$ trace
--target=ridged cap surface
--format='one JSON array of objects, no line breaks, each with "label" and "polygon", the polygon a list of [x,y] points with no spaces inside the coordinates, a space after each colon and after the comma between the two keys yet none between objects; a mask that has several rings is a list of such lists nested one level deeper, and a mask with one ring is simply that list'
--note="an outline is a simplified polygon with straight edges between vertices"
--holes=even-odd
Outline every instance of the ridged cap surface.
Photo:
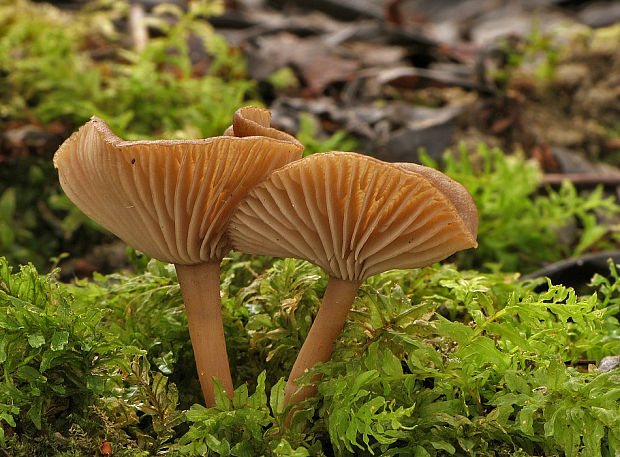
[{"label": "ridged cap surface", "polygon": [[341,279],[361,281],[370,276],[390,269],[421,267],[443,259],[460,250],[477,246],[477,211],[471,197],[461,185],[447,177],[423,170],[412,171],[406,166],[386,163],[369,157],[353,153],[332,152],[312,155],[273,172],[270,176],[253,188],[239,204],[231,219],[229,230],[234,249],[250,253],[305,259],[321,267],[330,275]]},{"label": "ridged cap surface", "polygon": [[438,170],[418,164],[412,163],[395,163],[394,165],[407,171],[420,174],[430,181],[454,206],[465,225],[469,231],[475,238],[477,234],[479,221],[478,212],[471,194],[460,184]]},{"label": "ridged cap surface", "polygon": [[[301,157],[304,147],[290,135],[254,136],[238,137],[226,136],[197,140],[124,141],[116,136],[103,120],[94,117],[60,146],[54,157],[54,164],[58,169],[61,186],[70,199],[87,215],[130,245],[159,260],[182,264],[192,264],[221,259],[230,247],[225,231],[232,209],[249,189],[264,178],[273,170]],[[250,129],[260,130],[260,122],[268,122],[261,127],[270,134],[269,116],[262,115],[259,120],[249,119]],[[241,126],[245,121],[241,113],[235,120]],[[256,107],[257,114],[267,110]]]}]

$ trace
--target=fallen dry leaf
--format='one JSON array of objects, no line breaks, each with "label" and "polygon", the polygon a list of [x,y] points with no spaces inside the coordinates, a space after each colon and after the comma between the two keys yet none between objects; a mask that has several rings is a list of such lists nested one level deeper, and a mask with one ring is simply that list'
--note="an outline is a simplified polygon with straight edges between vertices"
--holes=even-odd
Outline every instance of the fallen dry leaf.
[{"label": "fallen dry leaf", "polygon": [[111,443],[107,441],[103,440],[100,444],[99,446],[99,450],[102,455],[106,457],[108,457],[112,456],[112,450]]}]

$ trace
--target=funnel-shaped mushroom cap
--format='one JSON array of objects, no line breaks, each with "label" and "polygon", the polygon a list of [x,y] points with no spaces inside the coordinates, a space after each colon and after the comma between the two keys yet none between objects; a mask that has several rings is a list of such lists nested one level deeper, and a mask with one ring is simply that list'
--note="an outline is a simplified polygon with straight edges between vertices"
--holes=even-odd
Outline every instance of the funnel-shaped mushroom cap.
[{"label": "funnel-shaped mushroom cap", "polygon": [[[54,157],[54,164],[59,171],[60,182],[66,194],[84,213],[134,247],[159,260],[181,264],[192,264],[221,259],[230,247],[225,231],[232,209],[251,187],[264,178],[273,170],[301,157],[304,147],[288,135],[289,140],[263,136],[253,136],[242,138],[225,136],[200,140],[156,141],[123,141],[114,134],[103,120],[94,117],[60,146]],[[243,123],[243,118],[239,116],[238,123]]]},{"label": "funnel-shaped mushroom cap", "polygon": [[229,233],[234,248],[244,252],[305,259],[320,266],[331,276],[342,279],[359,281],[388,269],[421,267],[443,259],[457,251],[477,246],[477,211],[471,197],[461,185],[447,178],[427,177],[421,173],[354,153],[334,152],[310,156],[277,170],[251,190],[239,204],[231,219]]},{"label": "funnel-shaped mushroom cap", "polygon": [[233,117],[233,124],[227,128],[224,134],[238,137],[257,136],[264,136],[289,142],[296,144],[303,150],[303,145],[294,137],[280,130],[270,127],[271,119],[271,113],[268,109],[252,106],[247,106],[236,111]]}]

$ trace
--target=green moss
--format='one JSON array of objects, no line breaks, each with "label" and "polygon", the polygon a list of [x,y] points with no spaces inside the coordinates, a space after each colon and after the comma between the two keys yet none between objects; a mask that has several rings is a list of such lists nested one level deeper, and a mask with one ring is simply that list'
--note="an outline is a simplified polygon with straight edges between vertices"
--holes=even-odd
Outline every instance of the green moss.
[{"label": "green moss", "polygon": [[[459,253],[454,257],[457,264],[464,268],[476,268],[491,271],[517,271],[525,273],[535,270],[548,263],[580,255],[587,252],[618,248],[620,237],[613,225],[605,225],[604,220],[614,217],[620,210],[613,197],[604,196],[602,186],[589,193],[579,193],[568,180],[559,189],[541,188],[540,183],[541,173],[534,161],[529,161],[518,155],[508,156],[499,150],[480,145],[477,151],[468,151],[462,146],[458,156],[451,153],[446,154],[443,169],[445,173],[465,186],[473,196],[479,213],[478,248]],[[426,164],[433,167],[439,166],[426,157]],[[569,239],[560,239],[561,232],[569,234]]]},{"label": "green moss", "polygon": [[226,334],[237,387],[232,404],[221,390],[215,408],[201,408],[180,294],[172,267],[151,260],[141,274],[101,276],[72,286],[58,283],[54,275],[40,275],[30,266],[13,273],[3,259],[0,263],[0,416],[4,421],[3,445],[15,457],[30,455],[92,455],[102,439],[111,443],[115,455],[266,455],[270,456],[375,455],[576,455],[613,456],[618,444],[620,386],[616,371],[605,373],[581,369],[581,360],[595,360],[620,352],[618,315],[620,280],[613,264],[608,276],[594,277],[592,295],[578,297],[572,289],[552,284],[545,293],[534,292],[539,282],[519,283],[514,275],[460,271],[450,264],[409,271],[393,271],[372,277],[363,284],[331,360],[308,373],[306,381],[320,371],[319,396],[302,403],[288,430],[283,426],[288,412],[283,400],[286,371],[306,335],[326,283],[319,269],[303,261],[240,257],[227,260],[221,274]]}]

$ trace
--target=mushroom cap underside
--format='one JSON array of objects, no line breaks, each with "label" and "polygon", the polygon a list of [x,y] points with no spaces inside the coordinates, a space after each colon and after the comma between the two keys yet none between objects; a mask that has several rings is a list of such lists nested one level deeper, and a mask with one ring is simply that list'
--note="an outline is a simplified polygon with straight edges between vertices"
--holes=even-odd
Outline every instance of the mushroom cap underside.
[{"label": "mushroom cap underside", "polygon": [[135,248],[162,261],[183,264],[192,264],[221,259],[230,247],[225,231],[232,209],[251,187],[263,179],[273,170],[301,157],[303,147],[297,143],[261,136],[252,136],[241,138],[226,136],[197,140],[124,141],[116,136],[103,120],[94,117],[60,146],[54,157],[54,164],[58,169],[61,186],[70,199],[88,216]]},{"label": "mushroom cap underside", "polygon": [[460,217],[469,231],[475,238],[478,230],[479,223],[478,212],[471,194],[460,184],[438,170],[429,167],[414,163],[394,163],[394,165],[404,170],[422,175],[445,196],[456,209]]},{"label": "mushroom cap underside", "polygon": [[459,184],[447,177],[437,185],[438,176],[429,178],[418,172],[355,153],[333,152],[313,155],[287,165],[276,171],[256,186],[241,200],[230,221],[229,234],[234,249],[250,253],[305,259],[323,268],[329,275],[342,279],[360,281],[372,275],[394,268],[416,268],[439,261],[460,250],[477,246],[477,210],[468,192]]}]

